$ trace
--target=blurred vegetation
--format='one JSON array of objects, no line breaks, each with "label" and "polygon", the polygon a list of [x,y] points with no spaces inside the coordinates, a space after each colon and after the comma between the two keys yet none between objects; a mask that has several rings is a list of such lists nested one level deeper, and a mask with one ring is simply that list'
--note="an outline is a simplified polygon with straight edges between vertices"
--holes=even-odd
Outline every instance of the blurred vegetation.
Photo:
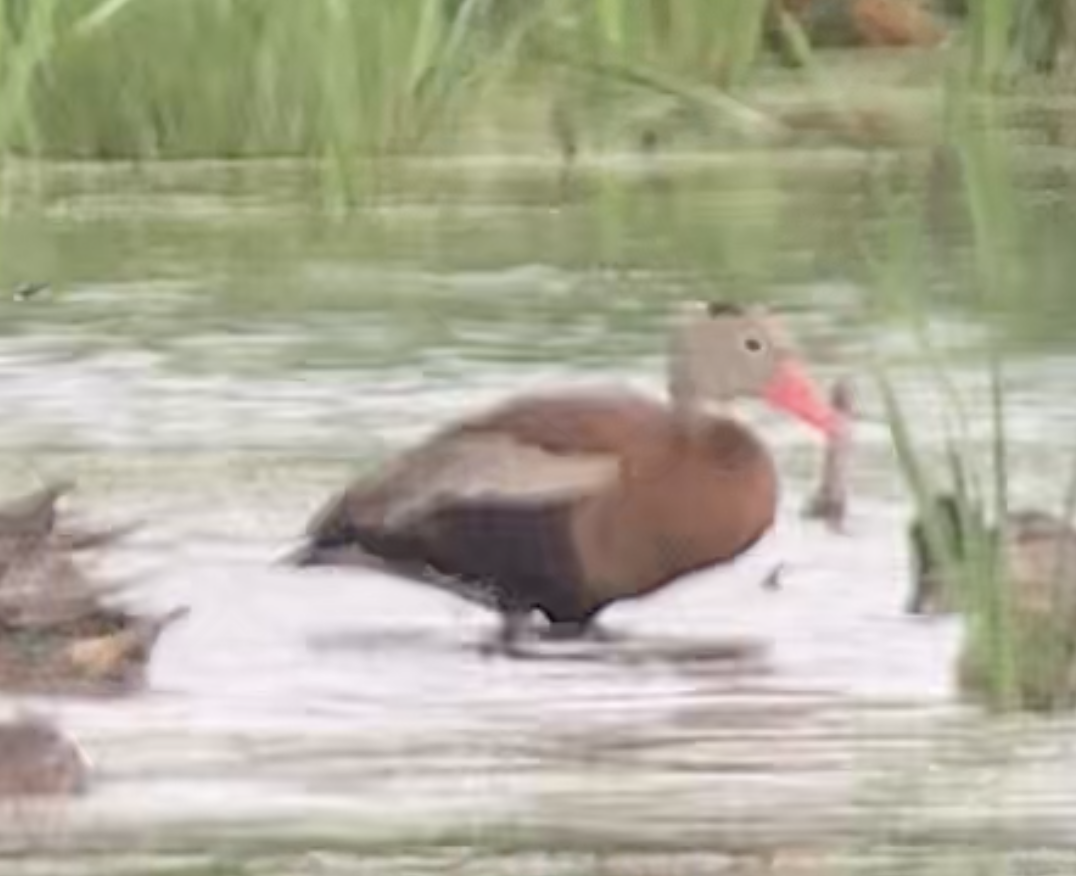
[{"label": "blurred vegetation", "polygon": [[[182,3],[125,0],[3,0],[0,27],[0,89],[5,99],[0,141],[8,151],[51,157],[96,159],[282,156],[349,158],[362,154],[399,154],[450,138],[463,120],[484,117],[511,129],[527,108],[551,105],[551,131],[569,157],[584,133],[599,136],[608,125],[635,126],[644,142],[651,143],[662,123],[730,128],[747,137],[773,137],[786,119],[752,105],[744,91],[782,63],[804,68],[790,79],[806,89],[818,88],[818,65],[810,64],[811,43],[845,42],[861,31],[859,3],[895,8],[918,5],[915,0],[784,0],[795,17],[762,0],[399,0],[390,4],[363,0],[186,0]],[[1068,0],[937,0],[925,12],[952,26],[953,37],[943,56],[981,85],[1034,71],[1062,70],[1068,51]]]},{"label": "blurred vegetation", "polygon": [[360,0],[187,0],[180,4],[135,0],[4,0],[3,75],[6,91],[19,94],[11,114],[19,116],[5,142],[20,151],[55,157],[101,158],[284,155],[320,156],[329,153],[383,152],[414,149],[441,124],[449,128],[460,105],[486,101],[491,86],[542,85],[566,64],[614,73],[631,68],[706,79],[722,64],[734,78],[754,59],[760,5],[752,0],[730,0],[726,3],[572,2],[565,0],[402,0],[390,4]]}]

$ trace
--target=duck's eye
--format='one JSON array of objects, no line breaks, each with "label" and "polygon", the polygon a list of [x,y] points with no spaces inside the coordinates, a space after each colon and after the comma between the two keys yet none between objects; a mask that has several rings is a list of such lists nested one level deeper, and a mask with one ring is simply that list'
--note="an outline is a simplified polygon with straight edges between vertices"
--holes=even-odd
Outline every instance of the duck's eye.
[{"label": "duck's eye", "polygon": [[764,346],[763,342],[756,337],[750,336],[743,340],[744,349],[751,353],[759,353],[763,350]]}]

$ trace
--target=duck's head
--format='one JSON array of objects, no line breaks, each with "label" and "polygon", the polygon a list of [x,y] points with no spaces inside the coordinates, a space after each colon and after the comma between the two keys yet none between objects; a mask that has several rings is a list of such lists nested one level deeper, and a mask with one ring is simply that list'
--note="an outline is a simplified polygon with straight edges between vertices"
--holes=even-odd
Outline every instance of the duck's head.
[{"label": "duck's head", "polygon": [[697,411],[712,406],[725,406],[739,399],[757,398],[828,435],[835,435],[840,426],[841,416],[828,401],[808,374],[790,341],[773,315],[761,308],[714,302],[690,302],[677,312],[671,338],[669,386],[671,396],[680,408]]}]

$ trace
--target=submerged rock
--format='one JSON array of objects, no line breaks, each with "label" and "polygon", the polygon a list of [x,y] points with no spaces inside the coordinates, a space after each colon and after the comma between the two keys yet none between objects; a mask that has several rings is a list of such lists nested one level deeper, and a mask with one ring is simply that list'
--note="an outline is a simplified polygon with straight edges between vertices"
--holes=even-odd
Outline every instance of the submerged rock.
[{"label": "submerged rock", "polygon": [[86,793],[92,765],[78,744],[49,720],[37,715],[24,715],[11,720],[0,722],[0,797],[70,796]]}]

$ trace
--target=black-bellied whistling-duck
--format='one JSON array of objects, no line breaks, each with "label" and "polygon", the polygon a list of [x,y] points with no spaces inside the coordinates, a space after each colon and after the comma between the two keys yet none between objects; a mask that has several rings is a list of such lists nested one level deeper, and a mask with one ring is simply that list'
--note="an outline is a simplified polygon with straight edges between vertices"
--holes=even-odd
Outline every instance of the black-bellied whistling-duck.
[{"label": "black-bellied whistling-duck", "polygon": [[555,632],[578,634],[609,603],[655,592],[687,573],[731,560],[748,549],[772,527],[777,504],[778,479],[770,453],[757,436],[736,418],[711,410],[742,398],[759,398],[830,434],[840,418],[811,383],[778,326],[761,309],[698,303],[684,307],[671,332],[668,403],[625,389],[570,390],[519,397],[455,423],[331,499],[308,525],[306,544],[292,559],[300,565],[348,564],[355,549],[411,576],[431,572],[485,593],[504,616],[503,642],[510,643],[533,608],[545,613]]},{"label": "black-bellied whistling-duck", "polygon": [[830,397],[831,406],[842,415],[841,424],[827,440],[823,452],[821,475],[818,486],[808,499],[803,514],[809,518],[822,519],[831,530],[838,531],[843,530],[848,500],[848,468],[851,449],[851,420],[853,412],[853,397],[850,383],[844,379],[834,382]]}]

